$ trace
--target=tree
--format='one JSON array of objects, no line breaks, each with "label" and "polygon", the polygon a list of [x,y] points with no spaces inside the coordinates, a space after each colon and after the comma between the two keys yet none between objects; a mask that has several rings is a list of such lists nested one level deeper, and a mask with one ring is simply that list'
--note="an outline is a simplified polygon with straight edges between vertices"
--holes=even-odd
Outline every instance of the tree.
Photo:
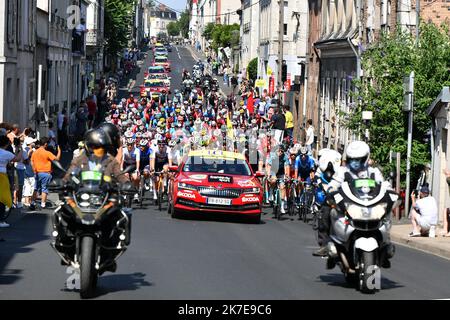
[{"label": "tree", "polygon": [[216,51],[220,47],[233,47],[239,45],[239,31],[240,27],[237,23],[232,25],[216,25],[210,28],[213,30],[208,30],[211,34],[210,38],[212,39],[212,46]]},{"label": "tree", "polygon": [[120,0],[106,0],[104,5],[105,7],[104,12],[105,26],[105,50],[108,55],[112,57],[116,56],[123,48],[127,47],[130,36],[129,29],[133,20],[133,9],[134,1]]},{"label": "tree", "polygon": [[[408,124],[407,115],[403,110],[403,78],[413,71],[415,72],[414,122],[411,161],[412,182],[416,180],[422,167],[430,161],[430,145],[426,138],[431,126],[430,119],[426,113],[427,109],[437,96],[443,87],[450,84],[450,37],[447,26],[438,27],[433,24],[421,23],[421,30],[419,46],[415,46],[415,39],[412,35],[399,30],[395,33],[382,35],[380,41],[367,49],[363,54],[362,61],[365,76],[362,80],[354,82],[356,88],[353,98],[355,102],[349,115],[341,115],[347,118],[345,126],[358,133],[362,133],[365,128],[362,124],[362,110],[373,111],[373,119],[370,123],[369,131],[371,137],[377,137],[370,140],[371,152],[371,157],[384,167],[386,173],[393,169],[389,164],[389,151],[401,152],[402,159],[406,159],[407,147],[407,132]],[[402,161],[402,174],[406,174],[406,162]]]},{"label": "tree", "polygon": [[176,22],[170,22],[167,26],[167,31],[169,35],[170,36],[174,37],[179,36],[180,32],[179,24]]},{"label": "tree", "polygon": [[186,38],[188,37],[189,29],[190,18],[188,10],[186,10],[181,14],[180,18],[177,22],[178,25],[183,37]]},{"label": "tree", "polygon": [[248,74],[250,79],[255,80],[257,79],[258,58],[253,58],[249,63],[247,69]]},{"label": "tree", "polygon": [[203,36],[204,36],[206,40],[211,40],[212,38],[212,34],[216,25],[215,23],[208,23],[205,27],[205,28],[203,32]]}]

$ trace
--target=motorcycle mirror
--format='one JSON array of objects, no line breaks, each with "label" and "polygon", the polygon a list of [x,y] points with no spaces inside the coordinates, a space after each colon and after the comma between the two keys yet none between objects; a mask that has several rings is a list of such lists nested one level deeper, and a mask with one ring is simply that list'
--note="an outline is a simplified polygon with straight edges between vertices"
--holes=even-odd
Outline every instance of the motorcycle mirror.
[{"label": "motorcycle mirror", "polygon": [[61,189],[62,189],[63,184],[61,179],[55,178],[50,182],[48,186],[49,190],[53,191],[57,191]]},{"label": "motorcycle mirror", "polygon": [[66,171],[64,168],[59,161],[55,160],[52,161],[52,162],[54,166],[65,173],[67,173],[67,169]]}]

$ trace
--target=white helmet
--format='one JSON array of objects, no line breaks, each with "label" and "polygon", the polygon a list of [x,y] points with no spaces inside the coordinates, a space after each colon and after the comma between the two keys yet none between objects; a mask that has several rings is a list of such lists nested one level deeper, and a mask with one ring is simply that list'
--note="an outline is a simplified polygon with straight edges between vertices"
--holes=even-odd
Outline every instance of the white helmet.
[{"label": "white helmet", "polygon": [[367,169],[370,153],[370,148],[366,142],[360,141],[352,141],[347,147],[345,152],[347,165],[351,171],[357,173],[363,170]]},{"label": "white helmet", "polygon": [[[320,158],[319,161],[319,167],[323,174],[324,173],[328,170],[332,169],[335,173],[337,172],[339,167],[340,167],[341,159],[342,157],[340,153],[334,150],[326,148],[319,151]],[[329,167],[330,165],[331,163],[331,167]]]}]

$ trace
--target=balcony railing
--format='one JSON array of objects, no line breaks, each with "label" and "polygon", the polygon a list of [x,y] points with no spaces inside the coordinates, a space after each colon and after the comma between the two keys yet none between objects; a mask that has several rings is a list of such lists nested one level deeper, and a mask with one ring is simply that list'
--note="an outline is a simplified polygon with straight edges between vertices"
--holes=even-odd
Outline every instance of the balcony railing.
[{"label": "balcony railing", "polygon": [[88,30],[86,36],[86,45],[89,46],[102,46],[103,38],[103,34],[100,30],[96,29],[92,29],[94,30]]}]

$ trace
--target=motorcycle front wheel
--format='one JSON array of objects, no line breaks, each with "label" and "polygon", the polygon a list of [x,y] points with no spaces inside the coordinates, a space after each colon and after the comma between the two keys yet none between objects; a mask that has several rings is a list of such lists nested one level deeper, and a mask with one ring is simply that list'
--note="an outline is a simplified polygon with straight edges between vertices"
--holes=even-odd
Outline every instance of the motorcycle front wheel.
[{"label": "motorcycle front wheel", "polygon": [[94,294],[96,286],[98,274],[95,268],[95,243],[93,237],[89,236],[84,236],[81,241],[81,254],[80,277],[80,295],[82,299],[91,298]]},{"label": "motorcycle front wheel", "polygon": [[375,252],[367,252],[363,251],[360,257],[360,265],[359,284],[359,288],[362,293],[371,294],[376,293],[376,287],[372,284],[373,273],[373,269],[376,264],[375,259]]}]

